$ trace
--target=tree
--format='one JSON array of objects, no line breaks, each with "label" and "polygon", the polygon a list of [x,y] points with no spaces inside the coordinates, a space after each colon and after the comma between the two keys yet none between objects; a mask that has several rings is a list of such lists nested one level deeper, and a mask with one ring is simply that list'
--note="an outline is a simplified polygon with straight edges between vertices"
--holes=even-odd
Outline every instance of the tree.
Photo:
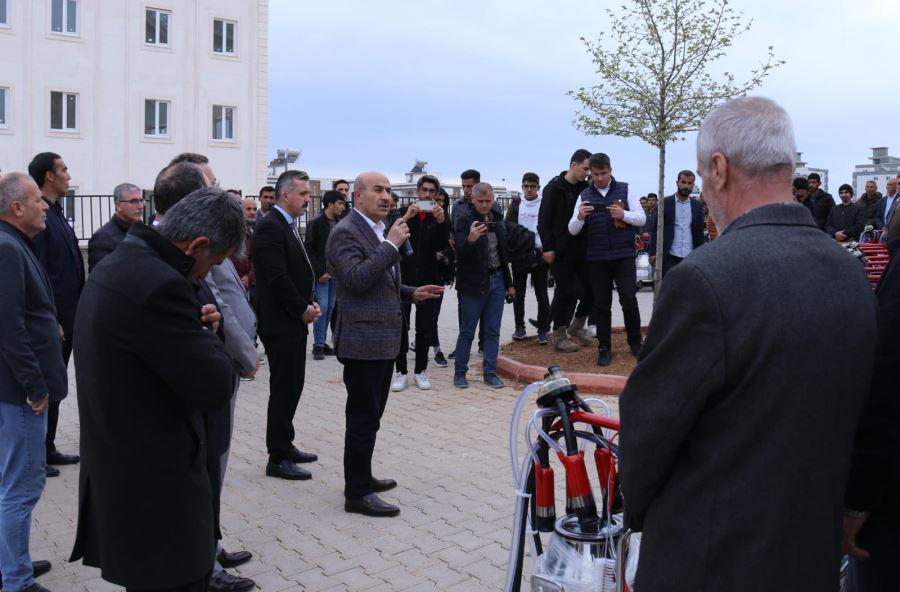
[{"label": "tree", "polygon": [[[658,233],[662,237],[666,144],[683,139],[687,132],[696,131],[707,114],[722,102],[744,95],[761,84],[764,78],[785,61],[775,59],[772,45],[768,47],[768,58],[757,68],[752,70],[746,81],[737,83],[733,74],[727,71],[715,77],[709,70],[711,64],[723,57],[734,39],[750,29],[753,20],[746,22],[730,8],[728,0],[626,0],[619,13],[607,8],[609,31],[600,33],[598,41],[593,43],[581,37],[596,67],[599,80],[595,86],[567,93],[582,104],[573,124],[588,135],[609,135],[640,138],[659,150],[658,174]],[[661,280],[662,240],[657,242],[656,264],[657,290]],[[609,37],[613,44],[605,43]]]}]

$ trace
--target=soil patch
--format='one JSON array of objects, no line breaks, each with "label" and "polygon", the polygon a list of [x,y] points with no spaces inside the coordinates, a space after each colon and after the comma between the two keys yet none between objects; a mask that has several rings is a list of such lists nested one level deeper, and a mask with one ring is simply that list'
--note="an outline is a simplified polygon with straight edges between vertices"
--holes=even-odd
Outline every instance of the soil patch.
[{"label": "soil patch", "polygon": [[612,351],[611,366],[601,367],[597,365],[598,350],[596,340],[589,346],[582,346],[579,351],[571,353],[563,353],[555,351],[551,344],[539,345],[536,336],[532,336],[522,341],[512,341],[501,346],[500,354],[520,363],[545,368],[552,365],[559,365],[563,372],[580,372],[628,376],[638,361],[631,353],[623,328],[613,328],[612,337]]}]

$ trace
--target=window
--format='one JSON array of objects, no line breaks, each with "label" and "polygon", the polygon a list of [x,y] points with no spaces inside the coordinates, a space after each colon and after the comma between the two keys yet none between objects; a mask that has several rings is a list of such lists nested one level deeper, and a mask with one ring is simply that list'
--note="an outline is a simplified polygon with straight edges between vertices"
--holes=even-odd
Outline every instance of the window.
[{"label": "window", "polygon": [[150,45],[169,46],[169,24],[171,15],[170,11],[161,10],[146,8],[145,43]]},{"label": "window", "polygon": [[8,7],[8,0],[0,0],[0,26],[9,26]]},{"label": "window", "polygon": [[222,141],[234,141],[234,108],[229,106],[213,105],[212,130],[212,139]]},{"label": "window", "polygon": [[231,55],[235,55],[235,31],[236,23],[232,21],[227,21],[219,19],[214,19],[214,23],[213,32],[214,36],[213,43],[213,51],[218,54]]},{"label": "window", "polygon": [[78,95],[73,93],[59,92],[53,91],[51,94],[51,123],[50,127],[52,131],[74,132],[78,131],[77,119],[78,105]]},{"label": "window", "polygon": [[0,128],[8,128],[8,115],[7,98],[9,94],[9,89],[4,87],[0,87]]},{"label": "window", "polygon": [[145,102],[145,111],[144,136],[163,137],[169,137],[168,115],[170,103],[166,101],[147,99]]},{"label": "window", "polygon": [[52,0],[51,11],[51,29],[53,33],[74,34],[78,34],[78,0]]}]

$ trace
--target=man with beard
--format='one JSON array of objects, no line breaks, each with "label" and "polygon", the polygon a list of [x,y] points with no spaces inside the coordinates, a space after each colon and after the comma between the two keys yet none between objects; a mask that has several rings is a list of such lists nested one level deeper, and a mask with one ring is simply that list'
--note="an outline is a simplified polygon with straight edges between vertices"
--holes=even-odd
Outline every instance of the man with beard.
[{"label": "man with beard", "polygon": [[[678,173],[676,194],[666,197],[663,206],[664,225],[663,244],[663,262],[662,273],[664,278],[670,269],[679,263],[693,251],[704,244],[705,217],[703,203],[689,198],[694,186],[695,177],[692,171],[685,170]],[[658,229],[654,226],[651,231],[651,238],[649,248],[649,263],[655,266]]]}]

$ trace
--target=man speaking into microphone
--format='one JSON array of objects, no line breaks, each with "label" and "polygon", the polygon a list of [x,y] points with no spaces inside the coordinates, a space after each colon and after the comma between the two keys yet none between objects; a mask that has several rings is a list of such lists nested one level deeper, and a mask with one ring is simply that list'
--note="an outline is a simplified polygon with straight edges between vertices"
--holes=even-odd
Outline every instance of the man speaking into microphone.
[{"label": "man speaking into microphone", "polygon": [[398,220],[386,231],[384,220],[390,210],[391,200],[390,182],[382,173],[361,173],[354,182],[353,197],[354,209],[332,230],[326,249],[327,272],[336,280],[337,299],[333,335],[335,354],[344,366],[343,378],[347,391],[344,462],[345,482],[345,510],[370,516],[396,516],[401,509],[380,499],[377,493],[394,488],[397,484],[393,479],[375,479],[372,474],[371,464],[377,433],[386,404],[392,378],[394,361],[399,351],[402,331],[406,330],[400,302],[417,302],[439,297],[443,290],[443,286],[427,285],[416,288],[402,285],[399,268],[400,248],[410,236],[406,221]]}]

